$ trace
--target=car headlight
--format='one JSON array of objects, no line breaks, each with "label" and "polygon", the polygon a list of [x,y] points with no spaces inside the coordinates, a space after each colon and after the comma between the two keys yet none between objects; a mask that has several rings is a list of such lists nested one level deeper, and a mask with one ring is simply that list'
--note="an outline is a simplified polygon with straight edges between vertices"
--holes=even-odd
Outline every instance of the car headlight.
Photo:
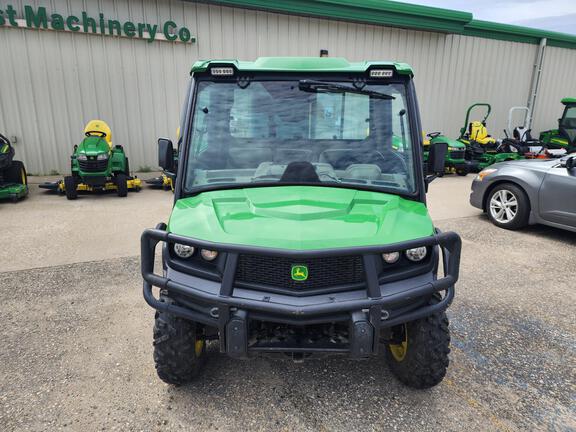
[{"label": "car headlight", "polygon": [[484,178],[485,177],[497,171],[497,169],[491,168],[489,169],[485,169],[479,172],[476,178],[476,180],[482,181]]},{"label": "car headlight", "polygon": [[383,253],[382,256],[383,260],[387,263],[389,264],[393,264],[397,262],[398,261],[400,257],[400,253],[398,252],[392,252],[388,253]]},{"label": "car headlight", "polygon": [[104,153],[100,154],[97,155],[97,160],[101,161],[104,160],[108,160],[108,154]]},{"label": "car headlight", "polygon": [[181,258],[187,258],[191,257],[194,253],[195,249],[193,246],[184,245],[184,244],[175,243],[174,246],[174,252]]},{"label": "car headlight", "polygon": [[414,262],[418,262],[422,260],[426,257],[427,253],[427,248],[425,247],[419,247],[415,248],[406,250],[405,255],[410,261]]},{"label": "car headlight", "polygon": [[87,161],[87,157],[86,154],[82,153],[78,155],[77,156],[77,160],[82,161]]},{"label": "car headlight", "polygon": [[202,249],[200,253],[201,253],[202,258],[207,261],[212,261],[216,259],[218,255],[218,252],[216,251],[204,249]]}]

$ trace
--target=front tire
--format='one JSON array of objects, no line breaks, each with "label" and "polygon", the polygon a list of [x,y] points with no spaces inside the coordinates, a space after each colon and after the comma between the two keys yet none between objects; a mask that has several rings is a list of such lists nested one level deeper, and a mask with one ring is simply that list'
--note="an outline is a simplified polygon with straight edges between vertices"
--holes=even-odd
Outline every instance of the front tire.
[{"label": "front tire", "polygon": [[66,176],[64,179],[64,185],[66,197],[69,200],[74,200],[78,198],[77,187],[76,182],[73,176]]},{"label": "front tire", "polygon": [[[154,360],[157,373],[160,379],[168,384],[181,385],[190,382],[200,373],[205,362],[205,339],[200,329],[200,325],[164,312],[156,312],[154,331]],[[161,301],[172,303],[172,300],[166,297],[161,297]]]},{"label": "front tire", "polygon": [[[396,344],[390,344],[386,347],[385,356],[390,369],[397,379],[407,386],[418,389],[430,388],[440,383],[444,378],[449,362],[450,342],[449,325],[446,313],[442,311],[433,315],[398,326],[393,330],[398,339]],[[434,296],[430,304],[435,304],[440,300]]]},{"label": "front tire", "polygon": [[467,176],[468,174],[468,169],[456,169],[456,174],[459,176]]},{"label": "front tire", "polygon": [[126,197],[128,193],[127,177],[124,173],[120,173],[115,176],[115,181],[117,188],[117,195],[120,197]]},{"label": "front tire", "polygon": [[510,183],[505,183],[497,186],[491,191],[488,197],[486,205],[486,210],[489,218],[493,224],[501,228],[512,230],[516,230],[525,227],[528,223],[530,211],[530,206],[528,198],[523,190],[519,187]]}]

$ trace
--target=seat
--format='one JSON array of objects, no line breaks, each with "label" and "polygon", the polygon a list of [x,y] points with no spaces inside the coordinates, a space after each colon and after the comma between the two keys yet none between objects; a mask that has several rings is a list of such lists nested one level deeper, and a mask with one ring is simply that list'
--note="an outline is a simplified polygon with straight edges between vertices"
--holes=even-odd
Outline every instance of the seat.
[{"label": "seat", "polygon": [[262,162],[273,161],[273,153],[270,148],[260,147],[245,147],[243,148],[230,148],[228,154],[228,168],[235,168],[239,169],[248,168],[257,168]]},{"label": "seat", "polygon": [[85,127],[84,132],[85,136],[95,136],[103,138],[108,144],[111,150],[113,146],[112,141],[112,133],[110,128],[107,123],[101,120],[96,119],[88,122]]},{"label": "seat", "polygon": [[476,141],[478,143],[484,145],[490,145],[496,143],[496,139],[492,138],[488,133],[485,124],[479,121],[474,121],[469,124],[468,131],[470,140]]},{"label": "seat", "polygon": [[286,164],[295,161],[301,161],[312,162],[313,154],[312,150],[302,149],[290,149],[277,149],[274,156],[274,162],[277,163]]},{"label": "seat", "polygon": [[319,158],[319,162],[324,163],[329,163],[336,170],[345,170],[354,165],[375,165],[380,169],[382,173],[393,174],[405,174],[407,171],[407,166],[405,161],[399,153],[391,150],[384,150],[380,151],[372,150],[364,151],[344,149],[327,150],[321,153]]},{"label": "seat", "polygon": [[381,169],[377,165],[373,164],[353,164],[348,167],[344,173],[343,178],[351,179],[366,180],[376,180],[380,179],[381,175]]},{"label": "seat", "polygon": [[319,157],[319,163],[327,163],[331,165],[335,170],[344,170],[351,165],[356,164],[360,164],[363,162],[362,158],[361,153],[356,152],[349,149],[330,149],[322,152]]}]

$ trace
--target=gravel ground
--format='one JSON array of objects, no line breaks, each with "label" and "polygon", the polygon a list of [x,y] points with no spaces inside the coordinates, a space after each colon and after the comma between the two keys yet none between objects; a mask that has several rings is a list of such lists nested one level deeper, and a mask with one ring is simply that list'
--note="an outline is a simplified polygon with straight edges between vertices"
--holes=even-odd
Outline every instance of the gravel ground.
[{"label": "gravel ground", "polygon": [[463,239],[463,260],[456,298],[449,312],[452,334],[451,364],[445,381],[429,391],[413,391],[399,384],[387,369],[383,357],[364,362],[333,359],[295,364],[289,361],[261,359],[238,361],[221,356],[213,343],[209,348],[209,361],[204,373],[195,383],[177,388],[164,384],[156,377],[152,359],[152,337],[153,312],[142,300],[138,256],[0,273],[0,294],[2,298],[0,337],[4,345],[0,353],[0,426],[5,431],[80,430],[84,432],[102,430],[275,430],[298,431],[339,430],[475,431],[576,430],[576,295],[573,270],[576,259],[576,234],[544,227],[532,227],[520,232],[510,232],[493,227],[482,215],[452,219],[443,219],[437,224],[441,229],[458,231]]}]

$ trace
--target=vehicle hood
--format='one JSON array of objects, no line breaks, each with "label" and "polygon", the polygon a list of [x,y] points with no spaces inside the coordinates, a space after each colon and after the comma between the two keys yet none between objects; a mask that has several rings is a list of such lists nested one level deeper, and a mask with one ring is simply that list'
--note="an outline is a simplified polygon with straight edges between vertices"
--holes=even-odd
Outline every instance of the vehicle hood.
[{"label": "vehicle hood", "polygon": [[560,158],[554,159],[526,159],[502,162],[489,166],[488,169],[496,169],[503,168],[509,166],[518,168],[519,167],[540,170],[547,170],[556,165],[560,163]]},{"label": "vehicle hood", "polygon": [[78,146],[76,153],[84,153],[88,156],[95,156],[99,154],[106,153],[110,153],[110,148],[107,142],[103,138],[91,136],[92,137],[86,137]]},{"label": "vehicle hood", "polygon": [[168,226],[169,232],[213,242],[274,248],[305,250],[391,244],[432,235],[435,230],[424,204],[389,194],[340,188],[301,186],[274,186],[206,192],[193,197],[181,199],[176,202]]}]

